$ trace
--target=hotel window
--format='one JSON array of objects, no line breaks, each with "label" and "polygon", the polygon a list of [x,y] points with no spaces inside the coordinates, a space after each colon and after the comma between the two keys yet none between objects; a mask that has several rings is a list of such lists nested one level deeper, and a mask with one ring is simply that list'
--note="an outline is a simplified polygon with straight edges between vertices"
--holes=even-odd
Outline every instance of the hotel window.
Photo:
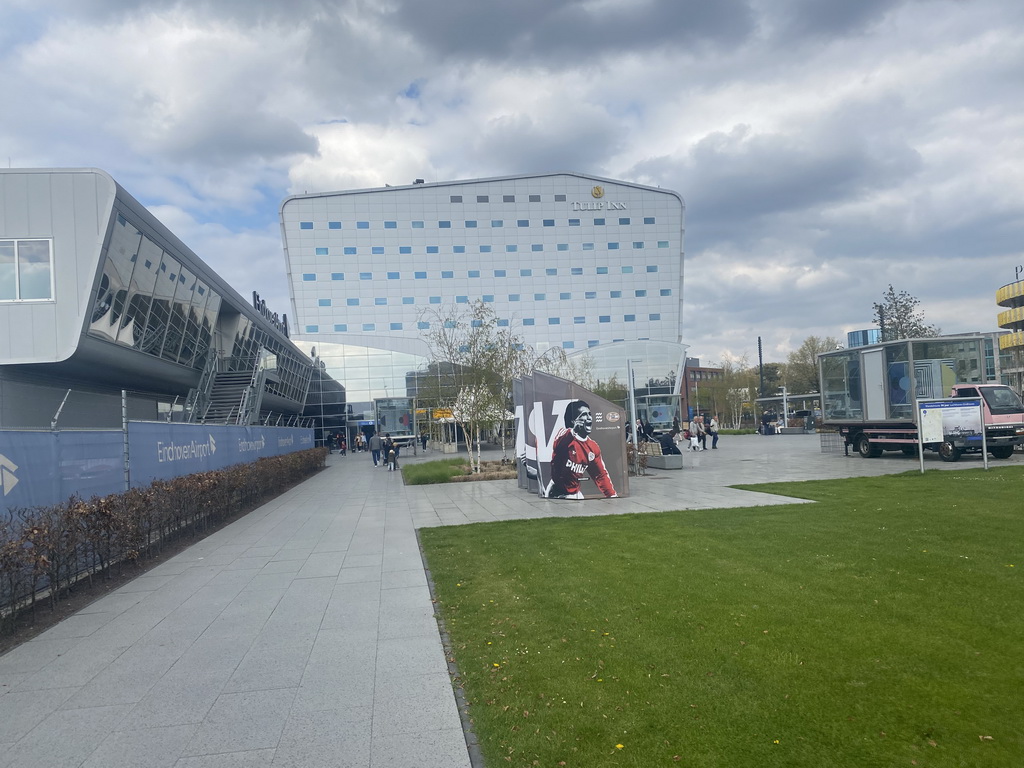
[{"label": "hotel window", "polygon": [[561,292],[559,295],[560,300],[571,300],[572,294],[571,296],[571,292]]},{"label": "hotel window", "polygon": [[633,244],[633,249],[643,249],[644,247],[644,242],[642,241],[633,241],[632,246]]},{"label": "hotel window", "polygon": [[502,278],[506,277],[506,270],[502,269],[495,269],[493,273],[494,278],[495,277],[502,277]]},{"label": "hotel window", "polygon": [[660,318],[660,313],[653,313],[649,314],[649,320],[654,321],[660,321],[661,317]]},{"label": "hotel window", "polygon": [[610,323],[610,316],[606,315],[600,315],[599,318],[599,323]]},{"label": "hotel window", "polygon": [[514,253],[518,251],[518,246],[515,244],[510,244],[506,245],[506,252],[509,253]]},{"label": "hotel window", "polygon": [[50,240],[36,239],[0,240],[0,301],[48,300],[53,298],[52,280],[53,270],[51,244]]},{"label": "hotel window", "polygon": [[529,227],[529,220],[517,220],[517,226],[522,228]]},{"label": "hotel window", "polygon": [[588,347],[594,347],[599,346],[600,342],[599,340],[588,340]]},{"label": "hotel window", "polygon": [[412,250],[410,246],[400,246],[399,249],[399,253],[402,254],[411,254]]},{"label": "hotel window", "polygon": [[570,218],[568,221],[569,226],[580,226],[580,219],[576,219]]},{"label": "hotel window", "polygon": [[520,301],[520,294],[509,294],[508,299],[509,302],[516,302]]},{"label": "hotel window", "polygon": [[345,278],[344,272],[331,273],[331,281],[343,281]]},{"label": "hotel window", "polygon": [[526,326],[534,326],[536,321],[532,318],[524,318],[523,321],[523,325]]},{"label": "hotel window", "polygon": [[543,244],[532,244],[531,247],[531,251],[534,252],[542,252],[543,250]]},{"label": "hotel window", "polygon": [[402,304],[405,305],[412,305],[415,303],[414,298],[415,297],[402,297]]},{"label": "hotel window", "polygon": [[419,229],[425,228],[424,227],[424,222],[422,221],[412,221],[411,224],[412,228]]},{"label": "hotel window", "polygon": [[520,269],[520,276],[523,277],[527,277],[532,276],[532,269],[526,268],[524,269]]},{"label": "hotel window", "polygon": [[441,270],[441,279],[453,279],[454,275],[454,271],[445,270]]},{"label": "hotel window", "polygon": [[332,306],[331,299],[327,298],[328,299],[318,299],[318,306],[324,307],[328,307]]},{"label": "hotel window", "polygon": [[429,297],[429,303],[432,304],[440,304],[441,302],[441,297],[439,296],[433,296]]},{"label": "hotel window", "polygon": [[492,247],[489,245],[481,245],[479,249],[480,253],[488,253],[492,252]]},{"label": "hotel window", "polygon": [[328,228],[334,230],[338,230],[342,229],[342,223],[339,221],[329,221],[328,224]]},{"label": "hotel window", "polygon": [[574,323],[577,324],[585,324],[586,321],[585,316],[575,316],[574,319]]},{"label": "hotel window", "polygon": [[556,194],[554,197],[555,202],[565,202],[566,200],[566,195],[564,194]]},{"label": "hotel window", "polygon": [[375,324],[373,323],[366,323],[362,324],[362,330],[365,331],[374,331],[375,329]]},{"label": "hotel window", "polygon": [[502,319],[498,319],[497,323],[498,327],[508,327],[509,325],[509,320],[504,318],[500,318]]},{"label": "hotel window", "polygon": [[491,223],[492,228],[502,228],[503,226],[503,220],[492,220]]},{"label": "hotel window", "polygon": [[657,265],[648,265],[645,270],[649,273],[656,273],[660,270],[659,269]]},{"label": "hotel window", "polygon": [[541,202],[541,196],[538,194],[530,194],[528,197],[528,201],[531,202]]},{"label": "hotel window", "polygon": [[466,221],[465,222],[465,227],[468,228],[477,228],[477,221],[473,220],[468,220]]},{"label": "hotel window", "polygon": [[454,245],[453,248],[453,253],[462,254],[466,252],[465,245]]},{"label": "hotel window", "polygon": [[558,317],[549,317],[548,320],[548,324],[551,325],[559,325],[560,323],[560,318]]},{"label": "hotel window", "polygon": [[624,321],[627,322],[635,322],[635,315],[633,314],[627,314],[625,315],[624,316]]},{"label": "hotel window", "polygon": [[534,296],[534,300],[537,301],[542,301],[546,300],[546,296],[545,293],[535,293]]},{"label": "hotel window", "polygon": [[435,254],[439,253],[439,247],[437,246],[427,246],[426,249],[426,253],[429,254]]},{"label": "hotel window", "polygon": [[655,218],[653,217],[644,217],[643,222],[644,220],[644,224],[655,224]]},{"label": "hotel window", "polygon": [[557,268],[546,268],[545,273],[546,271],[546,275],[551,276],[557,276],[558,271]]},{"label": "hotel window", "polygon": [[639,290],[635,290],[635,296],[638,297],[646,297],[647,295],[647,290],[643,289],[637,289]]},{"label": "hotel window", "polygon": [[357,255],[357,248],[352,246],[348,246],[343,249],[345,255]]},{"label": "hotel window", "polygon": [[451,228],[451,222],[449,221],[441,220],[443,221],[439,221],[439,228]]},{"label": "hotel window", "polygon": [[305,329],[307,333],[314,333],[318,332],[319,328],[318,325],[307,325],[306,324]]},{"label": "hotel window", "polygon": [[417,279],[426,279],[428,274],[424,271],[417,271],[415,272],[414,273],[414,278]]},{"label": "hotel window", "polygon": [[485,304],[486,303],[493,303],[494,301],[494,295],[483,294],[482,299]]},{"label": "hotel window", "polygon": [[400,278],[400,273],[398,272],[387,272],[387,279],[392,280],[399,280]]},{"label": "hotel window", "polygon": [[543,226],[546,227],[554,227],[555,223],[554,219],[544,219],[543,222]]},{"label": "hotel window", "polygon": [[558,251],[568,251],[569,248],[567,243],[559,243],[561,244],[557,244],[556,249]]},{"label": "hotel window", "polygon": [[586,251],[590,250],[594,250],[594,243],[583,243],[582,246],[582,250]]},{"label": "hotel window", "polygon": [[357,222],[357,229],[369,229],[369,222],[367,221],[361,221]]},{"label": "hotel window", "polygon": [[313,222],[300,222],[300,229],[305,230],[313,230]]},{"label": "hotel window", "polygon": [[393,322],[391,323],[390,324],[390,329],[393,330],[402,330],[404,325],[400,322]]},{"label": "hotel window", "polygon": [[396,229],[397,227],[397,222],[395,221],[385,221],[384,224],[384,228],[387,229]]},{"label": "hotel window", "polygon": [[603,218],[595,218],[594,221],[594,225],[597,226],[604,226],[605,224],[605,219]]},{"label": "hotel window", "polygon": [[585,292],[585,299],[596,299],[597,295],[597,291],[589,291]]},{"label": "hotel window", "polygon": [[456,303],[463,304],[468,304],[468,296],[464,295],[458,295],[460,296],[456,296]]},{"label": "hotel window", "polygon": [[600,266],[596,268],[596,273],[599,274],[608,274],[608,267],[602,266]]},{"label": "hotel window", "polygon": [[621,225],[629,225],[630,223],[630,218],[626,217],[623,217],[618,219],[618,223]]},{"label": "hotel window", "polygon": [[574,347],[574,342],[572,341],[563,341],[561,346],[565,349],[573,349]]},{"label": "hotel window", "polygon": [[463,199],[461,195],[451,195],[450,198],[450,202],[453,203],[462,203]]},{"label": "hotel window", "polygon": [[347,306],[359,306],[360,302],[359,298],[348,298],[346,301]]},{"label": "hotel window", "polygon": [[668,248],[669,246],[669,241],[658,241],[657,246],[659,248]]},{"label": "hotel window", "polygon": [[372,246],[371,249],[371,255],[384,255],[384,246]]},{"label": "hotel window", "polygon": [[467,274],[469,278],[479,278],[480,276],[480,271],[478,270],[469,270]]},{"label": "hotel window", "polygon": [[572,267],[571,270],[571,275],[582,275],[583,273],[583,268],[581,267]]},{"label": "hotel window", "polygon": [[315,255],[328,255],[328,248],[324,247],[315,247]]},{"label": "hotel window", "polygon": [[632,274],[633,272],[633,267],[631,266],[622,266],[621,269],[622,274]]},{"label": "hotel window", "polygon": [[360,280],[372,280],[373,276],[371,272],[361,272],[360,275]]},{"label": "hotel window", "polygon": [[610,298],[621,298],[622,293],[621,290],[611,290],[609,296],[610,294]]},{"label": "hotel window", "polygon": [[347,332],[347,324],[334,324],[334,332]]},{"label": "hotel window", "polygon": [[375,306],[387,306],[388,302],[386,297],[376,297],[374,301]]},{"label": "hotel window", "polygon": [[479,203],[485,203],[489,202],[489,196],[487,195],[477,195],[476,200]]},{"label": "hotel window", "polygon": [[478,328],[482,327],[483,321],[480,319],[475,318],[471,320],[471,327]]},{"label": "hotel window", "polygon": [[316,273],[303,273],[302,277],[303,281],[309,282],[312,281],[316,281]]},{"label": "hotel window", "polygon": [[430,323],[427,321],[418,321],[417,326],[418,330],[428,330],[430,327]]},{"label": "hotel window", "polygon": [[515,196],[513,195],[503,195],[503,202],[508,203],[514,203],[515,201]]},{"label": "hotel window", "polygon": [[660,289],[660,295],[663,296],[671,296],[672,294],[672,289],[664,288],[665,289]]},{"label": "hotel window", "polygon": [[609,242],[607,246],[608,250],[617,250],[619,247],[619,243],[617,242]]}]

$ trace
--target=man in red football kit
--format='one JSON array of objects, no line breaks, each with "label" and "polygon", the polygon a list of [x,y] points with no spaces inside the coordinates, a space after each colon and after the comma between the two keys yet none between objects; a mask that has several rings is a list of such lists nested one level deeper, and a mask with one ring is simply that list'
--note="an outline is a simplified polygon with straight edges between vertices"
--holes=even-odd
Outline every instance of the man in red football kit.
[{"label": "man in red football kit", "polygon": [[565,429],[555,440],[550,464],[551,480],[545,492],[547,498],[557,498],[584,499],[580,486],[580,478],[589,474],[606,498],[617,497],[616,492],[602,458],[600,447],[590,436],[593,426],[593,417],[589,405],[580,399],[567,404],[564,416]]}]

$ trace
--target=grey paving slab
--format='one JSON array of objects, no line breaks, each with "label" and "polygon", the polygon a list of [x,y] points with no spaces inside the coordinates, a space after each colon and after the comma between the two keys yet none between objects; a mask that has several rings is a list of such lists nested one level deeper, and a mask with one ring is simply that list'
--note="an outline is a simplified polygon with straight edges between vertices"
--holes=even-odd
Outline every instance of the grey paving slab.
[{"label": "grey paving slab", "polygon": [[[469,768],[470,763],[416,536],[417,528],[518,519],[589,517],[599,515],[805,503],[768,494],[731,488],[738,483],[849,477],[916,471],[918,463],[893,455],[870,461],[821,451],[816,436],[722,437],[719,450],[685,454],[682,471],[655,471],[630,481],[631,497],[590,502],[550,502],[519,490],[513,480],[407,488],[396,475],[373,469],[366,456],[332,457],[322,472],[0,658],[0,766],[172,766],[176,768],[262,768],[270,766],[321,766]],[[964,460],[953,466],[928,456],[927,468],[966,470],[981,463]],[[430,454],[405,459],[419,461],[440,457]],[[1023,455],[997,465],[1024,463]]]}]

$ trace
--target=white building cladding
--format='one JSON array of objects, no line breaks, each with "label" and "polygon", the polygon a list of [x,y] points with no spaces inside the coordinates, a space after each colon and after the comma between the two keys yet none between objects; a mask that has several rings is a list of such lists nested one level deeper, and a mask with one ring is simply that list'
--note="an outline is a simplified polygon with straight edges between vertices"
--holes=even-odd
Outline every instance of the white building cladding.
[{"label": "white building cladding", "polygon": [[[575,173],[564,172],[294,196],[282,202],[281,217],[296,337],[316,345],[335,376],[347,386],[350,402],[388,395],[374,379],[384,381],[393,396],[405,382],[375,374],[366,363],[346,373],[341,358],[377,349],[422,356],[428,353],[422,336],[446,309],[480,300],[492,305],[500,323],[512,325],[524,341],[542,350],[555,345],[574,352],[612,342],[645,339],[679,342],[683,275],[683,201],[676,192]],[[336,344],[345,345],[343,354],[330,355]],[[366,375],[365,387],[355,380]]]},{"label": "white building cladding", "polygon": [[[210,361],[219,372],[260,373],[264,384],[260,401],[269,413],[296,415],[303,409],[312,369],[311,362],[277,326],[227,285],[183,243],[106,173],[96,169],[1,169],[0,174],[0,427],[47,426],[59,406],[63,409],[61,425],[75,427],[121,425],[120,389],[147,393],[133,400],[133,418],[155,418],[159,408],[180,408],[188,394],[200,386]],[[76,393],[62,405],[69,388]]]}]

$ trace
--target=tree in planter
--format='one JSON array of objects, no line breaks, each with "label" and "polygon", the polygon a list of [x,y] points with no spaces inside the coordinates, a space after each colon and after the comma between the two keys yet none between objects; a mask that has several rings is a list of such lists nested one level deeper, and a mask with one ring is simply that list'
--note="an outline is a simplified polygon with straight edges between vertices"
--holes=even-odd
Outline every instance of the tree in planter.
[{"label": "tree in planter", "polygon": [[935,326],[926,324],[923,313],[919,310],[920,300],[905,291],[896,292],[890,283],[883,295],[882,302],[873,304],[874,312],[874,320],[881,330],[881,341],[888,341],[912,338],[925,338],[938,336],[941,331]]}]

